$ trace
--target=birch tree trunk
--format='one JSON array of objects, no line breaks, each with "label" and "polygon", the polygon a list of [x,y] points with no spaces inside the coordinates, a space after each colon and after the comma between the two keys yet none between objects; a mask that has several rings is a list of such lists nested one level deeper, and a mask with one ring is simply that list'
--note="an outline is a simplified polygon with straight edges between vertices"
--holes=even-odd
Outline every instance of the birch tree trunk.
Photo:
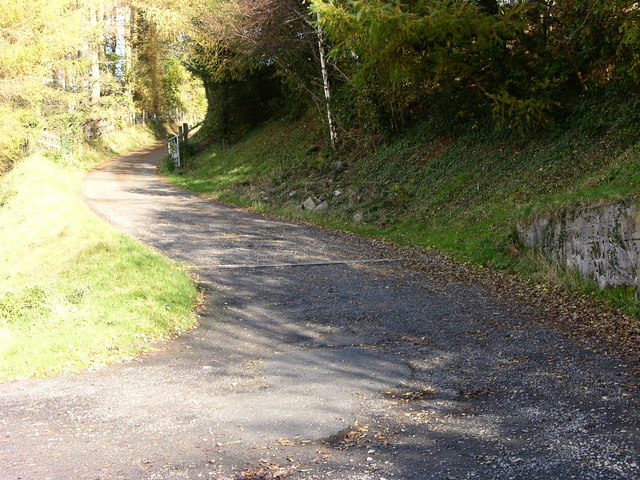
[{"label": "birch tree trunk", "polygon": [[100,99],[101,91],[99,61],[99,53],[100,43],[98,40],[98,18],[99,12],[95,4],[92,3],[89,10],[90,18],[91,40],[89,45],[90,65],[90,91],[89,89],[91,103],[95,103]]},{"label": "birch tree trunk", "polygon": [[338,139],[335,124],[331,107],[331,93],[327,66],[326,61],[326,56],[322,31],[320,24],[320,14],[317,12],[317,17],[318,23],[315,28],[317,34],[319,54],[323,87],[326,105],[327,117],[331,147],[335,148]]},{"label": "birch tree trunk", "polygon": [[123,21],[124,27],[123,39],[124,43],[124,66],[125,92],[127,100],[128,112],[131,125],[135,123],[135,111],[133,103],[132,74],[133,76],[133,49],[132,45],[134,40],[134,32],[133,19],[135,18],[134,7],[124,6],[124,17]]}]

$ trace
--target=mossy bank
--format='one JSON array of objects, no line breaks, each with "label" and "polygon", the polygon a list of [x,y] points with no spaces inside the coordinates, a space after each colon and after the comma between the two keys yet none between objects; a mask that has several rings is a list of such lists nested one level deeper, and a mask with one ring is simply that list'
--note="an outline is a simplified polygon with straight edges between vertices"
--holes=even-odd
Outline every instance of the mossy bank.
[{"label": "mossy bank", "polygon": [[591,292],[636,315],[640,315],[639,304],[632,289],[622,287],[601,291],[533,251],[523,247],[517,236],[517,225],[531,218],[564,209],[570,210],[613,200],[634,198],[640,190],[640,135],[633,105],[625,101],[607,103],[594,100],[580,105],[568,121],[552,130],[526,136],[472,122],[453,126],[431,119],[377,144],[350,142],[338,152],[326,149],[321,126],[309,118],[272,121],[252,131],[236,144],[228,148],[214,147],[187,159],[186,168],[174,172],[167,163],[163,171],[173,182],[192,191],[235,204],[367,235],[379,236],[404,244],[442,249],[461,260],[485,266],[508,270],[526,278]]}]

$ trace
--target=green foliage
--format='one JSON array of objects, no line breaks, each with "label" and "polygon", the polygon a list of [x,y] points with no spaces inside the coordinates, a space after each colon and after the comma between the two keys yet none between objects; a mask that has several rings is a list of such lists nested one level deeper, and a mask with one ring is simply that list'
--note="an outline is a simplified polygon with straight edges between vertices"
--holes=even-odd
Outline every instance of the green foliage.
[{"label": "green foliage", "polygon": [[226,0],[219,2],[196,2],[182,12],[188,19],[188,40],[185,44],[189,69],[203,80],[207,94],[208,106],[207,118],[199,136],[201,141],[233,142],[257,123],[272,115],[289,115],[294,117],[303,114],[313,102],[321,103],[322,90],[319,84],[319,64],[317,58],[317,35],[309,20],[309,13],[305,4],[295,0]]},{"label": "green foliage", "polygon": [[[134,9],[132,25],[132,48],[135,59],[132,63],[129,74],[133,92],[133,100],[138,110],[143,111],[160,118],[167,117],[169,112],[177,110],[188,110],[191,105],[187,104],[188,100],[198,101],[198,99],[183,95],[183,88],[190,88],[193,95],[193,80],[183,64],[181,55],[176,41],[172,39],[170,33],[165,33],[157,18],[144,9]],[[204,91],[199,94],[203,97]]]},{"label": "green foliage", "polygon": [[314,6],[321,15],[323,26],[335,43],[332,54],[349,77],[349,93],[374,110],[373,115],[383,124],[388,122],[396,128],[417,112],[425,98],[435,92],[453,95],[460,89],[471,88],[489,92],[495,89],[495,72],[493,67],[505,55],[507,43],[515,38],[517,30],[524,28],[516,14],[520,9],[514,9],[501,16],[491,15],[471,3],[446,0],[432,1],[423,0],[409,3],[391,3],[380,0],[359,0],[353,2],[327,3],[315,2]]},{"label": "green foliage", "polygon": [[499,8],[496,2],[473,2],[453,0],[419,0],[411,2],[386,2],[382,0],[364,0],[329,2],[317,0],[312,4],[334,44],[331,54],[346,77],[346,94],[339,96],[351,125],[359,123],[372,127],[396,129],[404,123],[422,118],[432,93],[445,97],[454,104],[470,95],[460,95],[460,91],[478,91],[476,104],[470,112],[466,103],[457,105],[460,114],[484,116],[489,111],[498,123],[523,131],[548,126],[570,109],[587,90],[613,82],[626,81],[629,89],[637,89],[638,6],[627,0],[600,1],[574,0],[562,2],[506,2]]},{"label": "green foliage", "polygon": [[[501,127],[524,132],[553,127],[590,91],[611,83],[622,85],[631,93],[638,93],[638,6],[629,0],[570,0],[562,2],[435,0],[392,2],[381,0],[313,0],[307,4],[288,0],[229,0],[209,3],[203,0],[175,12],[185,32],[182,45],[191,70],[211,86],[250,83],[267,67],[274,70],[284,88],[282,105],[315,105],[320,119],[327,113],[320,75],[318,41],[321,36],[330,51],[328,70],[331,78],[328,86],[342,137],[396,132],[431,115],[435,98],[443,104],[450,122],[459,118],[485,121],[490,117]],[[210,115],[219,119],[208,124],[221,125],[220,112],[235,111],[213,103],[221,99],[211,92],[219,87],[209,88]],[[238,98],[237,108],[244,104],[241,95],[223,99],[230,106],[234,97]]]},{"label": "green foliage", "polygon": [[532,129],[548,126],[550,119],[550,115],[556,107],[560,107],[560,102],[537,98],[518,98],[505,92],[487,95],[493,100],[492,111],[494,117],[500,120],[503,125],[508,124],[510,128],[522,133]]}]

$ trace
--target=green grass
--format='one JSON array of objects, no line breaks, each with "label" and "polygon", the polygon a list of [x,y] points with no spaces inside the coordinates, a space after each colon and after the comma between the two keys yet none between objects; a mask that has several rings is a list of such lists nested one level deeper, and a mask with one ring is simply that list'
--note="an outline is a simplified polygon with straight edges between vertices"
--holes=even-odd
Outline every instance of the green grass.
[{"label": "green grass", "polygon": [[123,135],[79,153],[76,161],[66,161],[35,155],[19,162],[14,169],[0,180],[0,380],[46,375],[92,367],[124,359],[150,349],[154,340],[164,338],[192,325],[196,319],[191,309],[197,295],[195,288],[183,270],[160,255],[135,242],[98,219],[78,198],[77,191],[88,166],[117,152],[151,139],[146,135]]},{"label": "green grass", "polygon": [[[636,117],[609,111],[610,121],[604,125],[599,116],[603,112],[589,107],[588,115],[583,112],[558,131],[525,139],[473,125],[455,135],[444,133],[440,126],[427,123],[414,127],[381,147],[373,148],[351,147],[335,154],[313,147],[321,143],[320,128],[308,119],[292,123],[278,121],[262,126],[228,149],[213,148],[189,160],[186,170],[174,172],[165,167],[167,177],[182,187],[232,203],[371,236],[379,236],[407,245],[439,248],[464,261],[495,268],[507,269],[526,278],[558,284],[574,289],[594,292],[588,282],[578,285],[570,274],[551,267],[532,252],[525,251],[517,242],[516,225],[535,215],[637,195],[640,190],[640,137]],[[640,317],[640,303],[633,293],[622,288],[596,294]],[[331,208],[327,214],[320,215],[302,211],[298,207],[301,201],[311,195],[329,201]],[[351,220],[357,212],[364,216],[364,222],[355,223]]]}]

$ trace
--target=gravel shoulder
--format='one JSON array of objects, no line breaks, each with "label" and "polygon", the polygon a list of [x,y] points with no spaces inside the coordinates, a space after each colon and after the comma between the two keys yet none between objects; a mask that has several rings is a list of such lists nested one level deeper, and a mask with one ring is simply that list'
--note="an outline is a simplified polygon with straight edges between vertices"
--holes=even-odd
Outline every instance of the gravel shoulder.
[{"label": "gravel shoulder", "polygon": [[[199,198],[169,185],[156,175],[156,163],[164,154],[164,145],[159,144],[121,156],[93,171],[85,180],[81,195],[96,213],[139,240],[192,267],[206,298],[199,327],[168,343],[162,350],[134,361],[79,374],[0,385],[0,479],[191,479],[202,478],[379,480],[383,479],[640,479],[640,429],[638,385],[633,358],[611,355],[555,327],[552,314],[539,302],[504,294],[488,282],[469,282],[443,257],[425,254],[410,261],[395,261],[406,253],[370,241],[276,220]],[[264,265],[299,264],[311,265],[269,267]],[[385,259],[387,263],[362,263]]]}]

